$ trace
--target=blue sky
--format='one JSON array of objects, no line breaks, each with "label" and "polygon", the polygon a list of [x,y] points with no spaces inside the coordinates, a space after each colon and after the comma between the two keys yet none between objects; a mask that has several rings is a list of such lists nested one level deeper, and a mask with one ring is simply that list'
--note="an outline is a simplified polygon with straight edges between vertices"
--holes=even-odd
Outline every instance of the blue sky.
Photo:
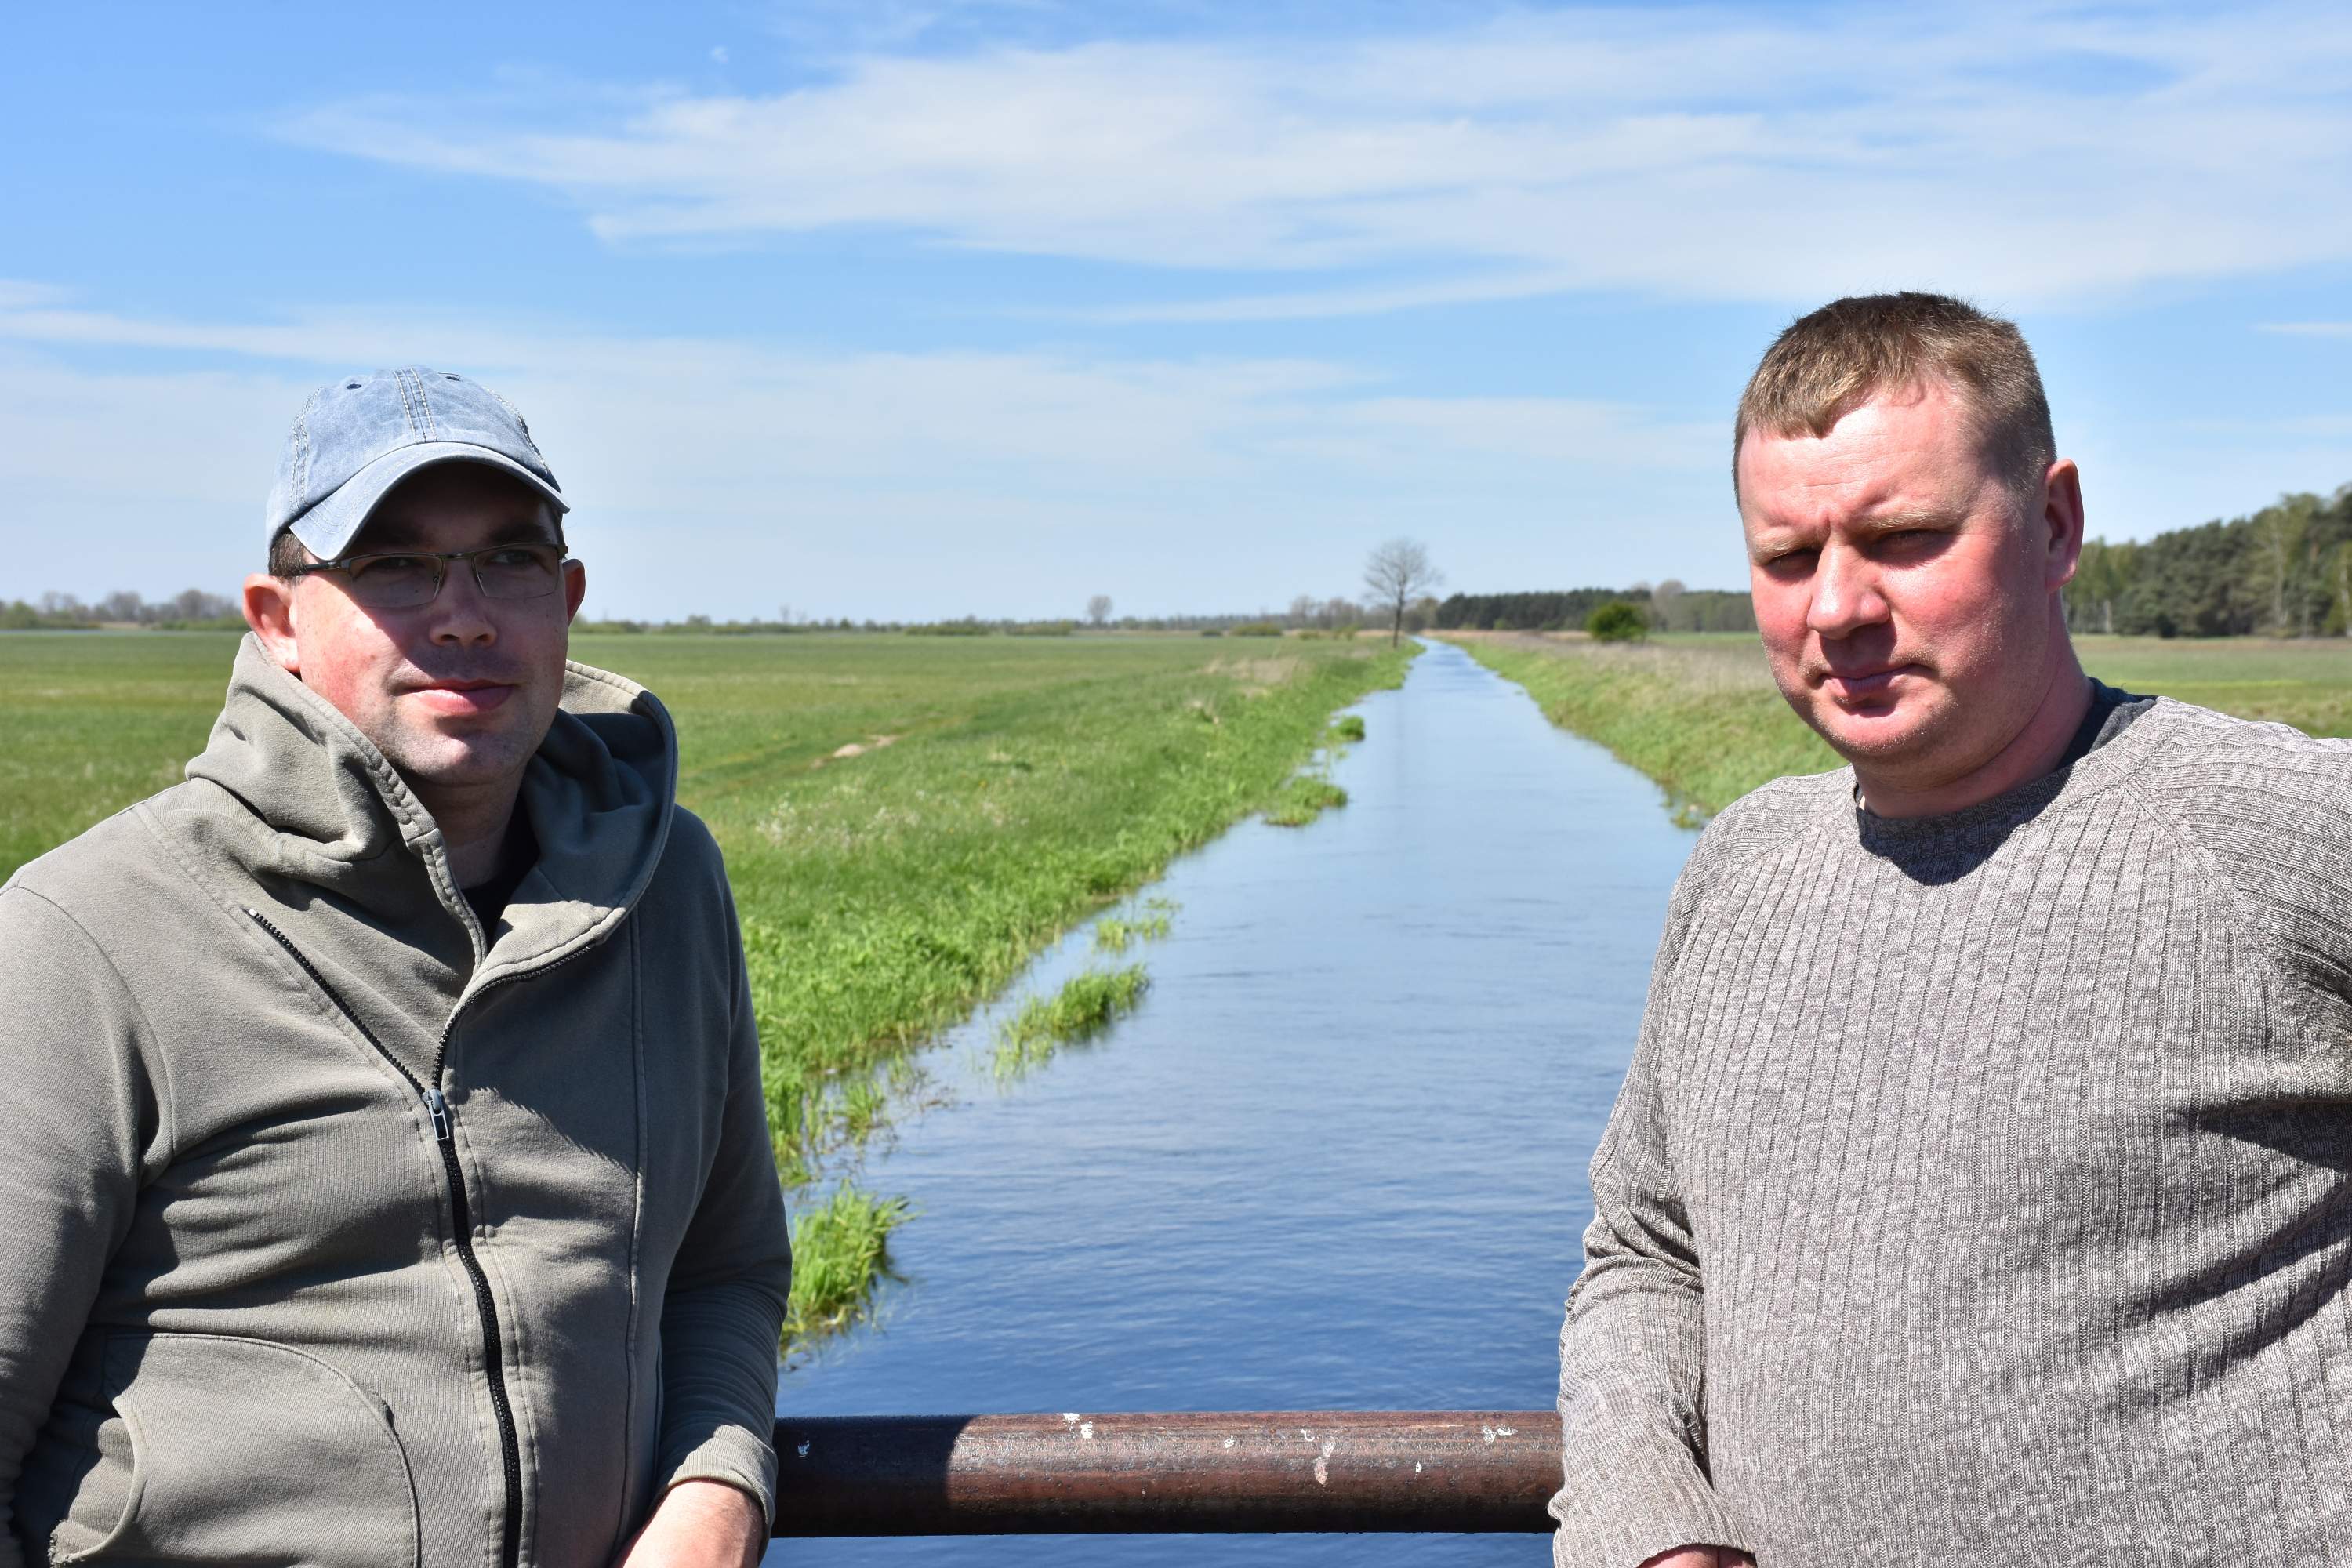
[{"label": "blue sky", "polygon": [[358,7],[16,6],[0,87],[0,596],[230,587],[260,556],[259,514],[284,429],[310,386],[352,369],[412,361],[475,374],[521,405],[568,491],[594,615],[1074,615],[1097,591],[1132,613],[1251,608],[1354,591],[1364,552],[1398,533],[1423,539],[1455,588],[1489,591],[1657,579],[1744,584],[1726,474],[1728,412],[1757,354],[1792,314],[1855,289],[1939,287],[2015,316],[2041,355],[2063,449],[2083,462],[2095,532],[2136,537],[2352,480],[2352,14],[2340,5],[1970,7],[1964,17],[1846,6],[1079,5],[1036,0],[898,5],[483,5],[465,15]]}]

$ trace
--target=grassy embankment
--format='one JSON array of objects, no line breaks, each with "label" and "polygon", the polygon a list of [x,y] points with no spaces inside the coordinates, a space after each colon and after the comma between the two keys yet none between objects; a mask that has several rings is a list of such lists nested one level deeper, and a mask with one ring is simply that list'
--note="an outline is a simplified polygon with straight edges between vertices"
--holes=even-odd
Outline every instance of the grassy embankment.
[{"label": "grassy embankment", "polygon": [[[805,1333],[856,1312],[905,1206],[843,1179],[909,1080],[906,1053],[1001,987],[1060,931],[1157,877],[1171,858],[1276,800],[1324,739],[1331,711],[1401,678],[1405,658],[1374,644],[1293,640],[1241,653],[1223,642],[1175,636],[1036,640],[835,636],[766,638],[579,637],[574,656],[639,679],[664,697],[682,735],[681,799],[709,821],[728,854],[765,1047],[771,1125],[799,1219],[795,1321]],[[180,775],[216,712],[236,637],[227,635],[15,635],[0,645],[0,874]]]},{"label": "grassy embankment", "polygon": [[[1554,722],[1598,742],[1664,786],[1679,818],[1696,823],[1773,776],[1834,768],[1840,759],[1790,711],[1774,686],[1758,643],[1748,634],[1681,636],[1633,645],[1607,645],[1558,634],[1446,634],[1483,664],[1527,689]],[[2337,639],[2190,641],[2094,636],[2077,640],[2084,665],[2101,679],[2134,691],[2166,695],[2245,717],[2280,721],[2318,735],[2352,735],[2352,645]]]}]

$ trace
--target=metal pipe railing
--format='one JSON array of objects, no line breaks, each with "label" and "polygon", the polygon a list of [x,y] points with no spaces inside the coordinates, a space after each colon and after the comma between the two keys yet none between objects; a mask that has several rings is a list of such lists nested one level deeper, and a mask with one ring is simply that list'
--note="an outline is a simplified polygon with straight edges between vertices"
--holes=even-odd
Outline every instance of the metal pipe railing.
[{"label": "metal pipe railing", "polygon": [[1544,1505],[1562,1481],[1560,1420],[1551,1412],[1317,1412],[1013,1415],[782,1418],[774,1428],[781,1469],[775,1534],[798,1537],[1087,1533],[1319,1531],[1540,1532],[1553,1528]]}]

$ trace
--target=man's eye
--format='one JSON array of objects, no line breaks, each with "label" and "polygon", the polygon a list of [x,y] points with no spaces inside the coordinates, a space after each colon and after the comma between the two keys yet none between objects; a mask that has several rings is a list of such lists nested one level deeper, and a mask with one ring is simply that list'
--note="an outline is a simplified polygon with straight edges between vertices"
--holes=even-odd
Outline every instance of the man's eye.
[{"label": "man's eye", "polygon": [[1767,556],[1764,563],[1769,570],[1779,572],[1800,571],[1811,565],[1817,552],[1810,548],[1798,548],[1776,552]]},{"label": "man's eye", "polygon": [[394,575],[417,572],[429,572],[433,563],[422,556],[383,555],[367,558],[352,563],[351,574],[354,578],[380,574]]},{"label": "man's eye", "polygon": [[522,569],[538,566],[541,558],[530,547],[517,546],[494,551],[482,558],[490,566],[504,569]]}]

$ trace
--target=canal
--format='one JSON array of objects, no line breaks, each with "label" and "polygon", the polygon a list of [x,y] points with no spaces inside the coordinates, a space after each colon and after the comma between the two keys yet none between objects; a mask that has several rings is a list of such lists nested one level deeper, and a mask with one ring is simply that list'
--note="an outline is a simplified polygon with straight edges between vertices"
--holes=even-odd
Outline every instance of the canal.
[{"label": "canal", "polygon": [[[1116,959],[1094,958],[1083,929],[1045,956],[1004,1000],[946,1038],[929,1060],[951,1103],[908,1120],[860,1180],[914,1201],[874,1323],[835,1341],[782,1377],[779,1407],[802,1414],[1357,1408],[1539,1408],[1553,1401],[1559,1316],[1589,1212],[1583,1173],[1629,1055],[1669,889],[1694,836],[1671,825],[1654,785],[1594,746],[1552,728],[1525,694],[1442,643],[1417,658],[1405,686],[1360,705],[1369,733],[1337,766],[1351,803],[1300,830],[1248,822],[1176,866],[1151,893],[1177,902],[1171,935]],[[1541,1537],[1234,1536],[779,1542],[769,1564],[1469,1564],[1548,1562]],[[1152,986],[1138,1013],[1008,1087],[993,1081],[985,1058],[1002,1012],[1087,964],[1139,960]]]}]

